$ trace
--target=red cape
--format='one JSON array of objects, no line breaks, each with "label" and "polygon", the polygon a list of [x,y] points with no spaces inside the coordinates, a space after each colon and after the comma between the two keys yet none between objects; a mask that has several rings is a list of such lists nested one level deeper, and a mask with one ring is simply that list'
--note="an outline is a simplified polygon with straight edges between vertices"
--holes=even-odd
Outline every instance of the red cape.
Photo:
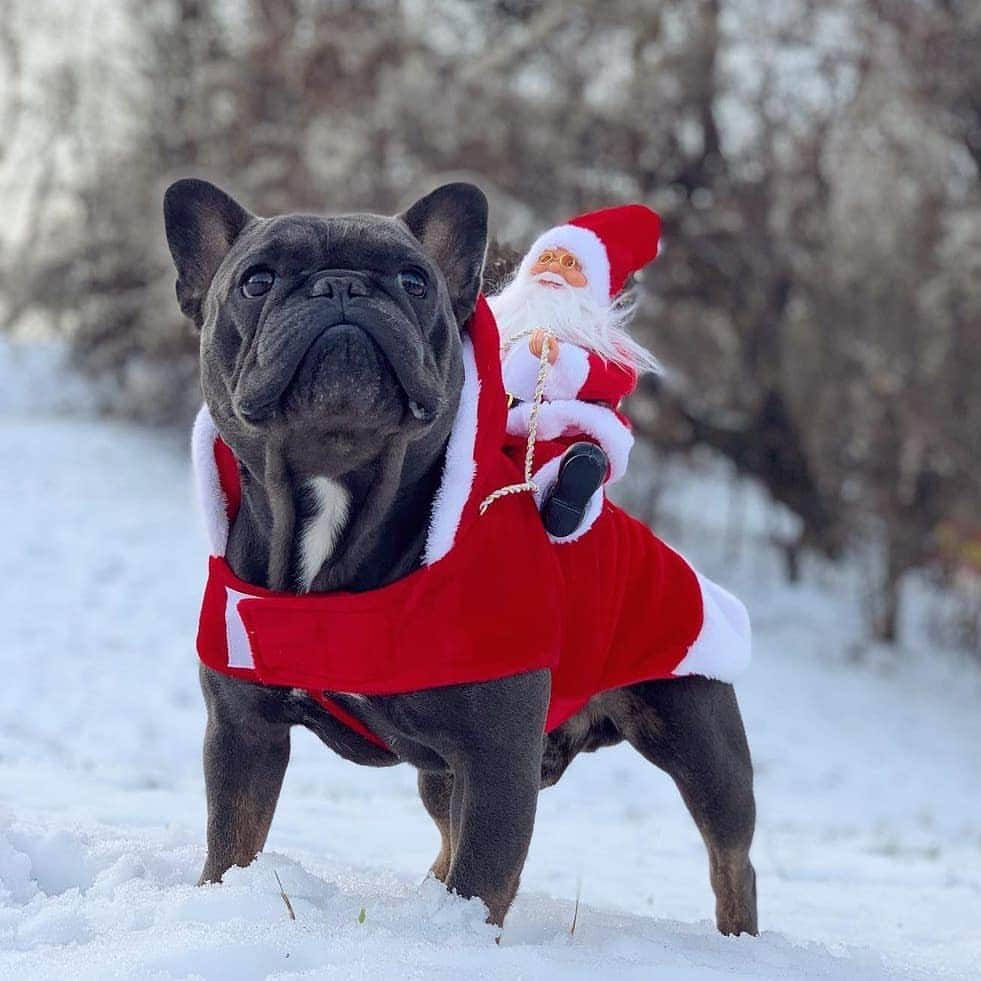
[{"label": "red cape", "polygon": [[199,627],[198,654],[213,670],[261,684],[306,689],[331,712],[376,743],[380,741],[323,693],[394,694],[454,684],[486,681],[540,668],[552,671],[552,694],[545,730],[559,726],[599,692],[641,681],[698,673],[730,682],[748,665],[750,636],[747,613],[737,599],[695,572],[685,559],[618,507],[608,503],[590,531],[572,543],[549,543],[531,494],[500,498],[481,517],[478,504],[494,489],[521,481],[519,470],[504,452],[506,401],[501,380],[498,330],[482,296],[464,336],[465,385],[449,444],[442,483],[435,500],[422,568],[388,586],[367,592],[301,595],[272,592],[239,580],[223,557],[229,526],[237,511],[240,491],[237,464],[203,409],[195,428],[195,464],[213,546]]}]

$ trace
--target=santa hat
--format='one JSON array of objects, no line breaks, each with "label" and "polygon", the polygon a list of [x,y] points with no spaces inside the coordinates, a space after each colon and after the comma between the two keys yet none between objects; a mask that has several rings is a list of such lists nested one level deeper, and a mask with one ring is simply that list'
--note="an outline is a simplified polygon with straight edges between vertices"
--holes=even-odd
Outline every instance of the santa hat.
[{"label": "santa hat", "polygon": [[547,249],[563,248],[575,254],[580,261],[587,280],[587,288],[598,303],[606,304],[621,291],[629,275],[641,269],[654,259],[658,253],[661,222],[659,215],[644,205],[630,204],[591,212],[572,219],[566,224],[554,227],[538,237],[526,254],[519,269],[519,275],[527,274],[541,253]]}]

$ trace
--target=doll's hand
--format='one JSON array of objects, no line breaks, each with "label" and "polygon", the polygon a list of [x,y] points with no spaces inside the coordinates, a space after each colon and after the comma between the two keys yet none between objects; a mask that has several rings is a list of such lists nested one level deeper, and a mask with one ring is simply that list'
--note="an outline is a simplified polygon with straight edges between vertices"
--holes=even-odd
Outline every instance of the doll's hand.
[{"label": "doll's hand", "polygon": [[[542,353],[546,332],[544,329],[538,329],[534,331],[529,340],[529,348],[531,352],[536,358],[540,358]],[[559,350],[559,342],[554,336],[549,338],[549,347],[547,359],[550,364],[554,364],[558,356]]]}]

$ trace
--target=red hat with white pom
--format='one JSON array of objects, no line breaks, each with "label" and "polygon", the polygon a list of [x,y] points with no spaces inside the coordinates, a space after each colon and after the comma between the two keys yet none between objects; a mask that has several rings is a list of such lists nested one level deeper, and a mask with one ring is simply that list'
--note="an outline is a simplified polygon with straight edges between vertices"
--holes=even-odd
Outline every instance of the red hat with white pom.
[{"label": "red hat with white pom", "polygon": [[586,288],[596,301],[605,305],[621,291],[628,277],[651,262],[658,255],[661,221],[659,215],[644,205],[630,204],[591,212],[572,219],[567,223],[548,230],[538,237],[526,254],[519,269],[519,275],[526,275],[544,250],[563,248],[574,254],[580,262],[587,281]]}]

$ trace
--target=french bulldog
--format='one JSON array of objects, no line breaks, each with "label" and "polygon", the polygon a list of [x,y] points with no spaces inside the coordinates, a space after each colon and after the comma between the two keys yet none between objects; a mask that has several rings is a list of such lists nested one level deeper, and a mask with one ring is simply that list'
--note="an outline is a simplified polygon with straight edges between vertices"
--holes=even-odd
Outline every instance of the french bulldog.
[{"label": "french bulldog", "polygon": [[[460,335],[477,302],[487,242],[487,201],[478,187],[463,183],[443,185],[394,218],[375,215],[256,217],[213,184],[182,179],[167,189],[164,205],[167,238],[177,271],[177,294],[181,309],[200,328],[202,392],[218,432],[238,460],[242,501],[229,533],[226,557],[236,576],[255,585],[286,592],[368,591],[393,583],[419,567],[432,505],[464,380]],[[201,667],[200,678],[208,713],[204,757],[208,810],[207,855],[200,882],[217,882],[232,865],[248,866],[265,844],[289,758],[291,727],[304,725],[344,758],[364,765],[412,764],[418,771],[419,795],[441,834],[442,846],[430,871],[456,894],[483,899],[491,922],[501,925],[516,892],[530,842],[539,789],[555,784],[576,754],[626,741],[675,780],[707,846],[719,931],[757,933],[755,873],[748,857],[755,819],[750,756],[733,688],[698,676],[639,684],[602,693],[563,726],[542,737],[550,680],[546,669],[496,680],[385,696],[330,695],[386,743],[387,751],[359,735],[301,690],[261,686]]]}]

